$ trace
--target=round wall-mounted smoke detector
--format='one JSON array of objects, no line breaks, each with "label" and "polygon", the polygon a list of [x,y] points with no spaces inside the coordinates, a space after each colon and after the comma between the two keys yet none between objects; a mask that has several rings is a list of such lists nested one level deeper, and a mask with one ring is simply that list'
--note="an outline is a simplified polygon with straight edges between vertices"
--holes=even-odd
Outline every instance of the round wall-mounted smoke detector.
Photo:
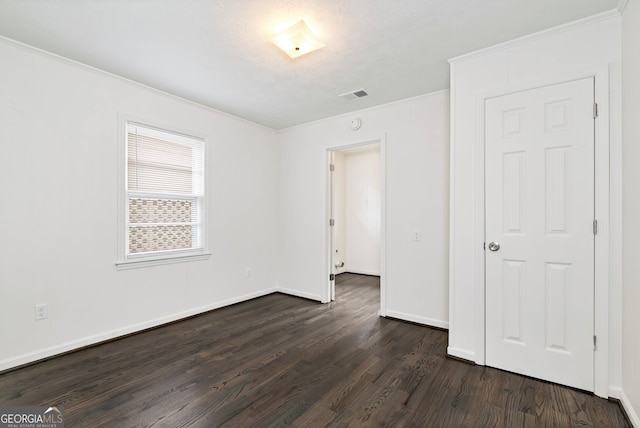
[{"label": "round wall-mounted smoke detector", "polygon": [[350,125],[350,129],[354,131],[358,130],[361,127],[362,123],[361,119],[359,118],[355,118],[351,120]]}]

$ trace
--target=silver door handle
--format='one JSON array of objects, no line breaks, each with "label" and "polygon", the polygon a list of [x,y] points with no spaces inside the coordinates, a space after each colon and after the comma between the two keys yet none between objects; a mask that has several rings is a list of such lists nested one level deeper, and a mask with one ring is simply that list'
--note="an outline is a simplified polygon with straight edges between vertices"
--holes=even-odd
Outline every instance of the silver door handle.
[{"label": "silver door handle", "polygon": [[494,252],[499,250],[500,248],[500,244],[496,242],[490,242],[488,246],[489,250],[494,251]]}]

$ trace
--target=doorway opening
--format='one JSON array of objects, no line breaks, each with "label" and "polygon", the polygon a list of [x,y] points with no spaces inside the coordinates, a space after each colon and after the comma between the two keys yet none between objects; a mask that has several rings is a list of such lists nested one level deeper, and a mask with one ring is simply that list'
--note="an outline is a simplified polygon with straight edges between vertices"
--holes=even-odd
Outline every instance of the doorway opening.
[{"label": "doorway opening", "polygon": [[353,283],[359,276],[372,277],[362,283],[379,284],[377,291],[380,293],[380,308],[379,313],[383,316],[384,295],[383,291],[384,277],[383,249],[384,235],[384,166],[382,145],[380,141],[359,144],[329,149],[327,158],[328,184],[328,264],[329,280],[327,301],[333,301],[340,297],[339,292],[341,283]]}]

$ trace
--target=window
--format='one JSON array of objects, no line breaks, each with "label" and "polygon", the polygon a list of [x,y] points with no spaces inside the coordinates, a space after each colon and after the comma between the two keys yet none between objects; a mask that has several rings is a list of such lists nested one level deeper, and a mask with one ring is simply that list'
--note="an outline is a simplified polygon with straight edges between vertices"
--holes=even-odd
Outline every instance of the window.
[{"label": "window", "polygon": [[132,122],[126,122],[126,151],[124,221],[124,263],[130,262],[177,258],[203,254],[205,249],[204,196],[204,140],[162,130]]}]

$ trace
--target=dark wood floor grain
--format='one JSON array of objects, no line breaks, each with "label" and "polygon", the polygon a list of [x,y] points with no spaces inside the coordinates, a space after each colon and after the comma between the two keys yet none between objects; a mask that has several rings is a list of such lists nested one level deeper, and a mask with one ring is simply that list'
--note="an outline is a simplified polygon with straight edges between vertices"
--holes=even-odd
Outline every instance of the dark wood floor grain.
[{"label": "dark wood floor grain", "polygon": [[579,391],[490,368],[475,366],[445,357],[447,332],[377,316],[380,286],[376,277],[345,274],[338,277],[336,302],[324,305],[285,295],[275,294],[218,310],[177,323],[53,359],[0,375],[0,406],[63,405],[67,427],[322,427],[326,426],[445,427],[628,427],[618,404]]}]

